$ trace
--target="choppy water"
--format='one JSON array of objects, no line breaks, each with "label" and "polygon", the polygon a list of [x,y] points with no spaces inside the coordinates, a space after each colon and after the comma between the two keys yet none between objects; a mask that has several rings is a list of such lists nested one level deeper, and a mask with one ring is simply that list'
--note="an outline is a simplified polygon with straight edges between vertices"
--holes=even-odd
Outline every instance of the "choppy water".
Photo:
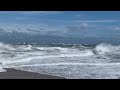
[{"label": "choppy water", "polygon": [[17,44],[16,45],[0,43],[0,71],[2,72],[7,71],[2,68],[14,68],[25,71],[29,71],[34,72],[46,74],[58,76],[60,76],[71,79],[76,79],[80,78],[84,79],[86,78],[91,79],[98,78],[96,79],[106,78],[104,79],[111,78],[120,78],[120,45],[114,46],[110,44],[100,44],[95,46],[85,45],[64,45],[66,44],[60,45],[41,45],[33,44],[35,45]]}]

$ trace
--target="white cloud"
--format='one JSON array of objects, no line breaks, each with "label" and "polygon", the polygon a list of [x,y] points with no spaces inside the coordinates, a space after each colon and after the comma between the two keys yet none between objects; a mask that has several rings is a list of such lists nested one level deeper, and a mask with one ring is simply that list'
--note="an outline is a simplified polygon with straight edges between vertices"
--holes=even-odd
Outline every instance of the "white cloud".
[{"label": "white cloud", "polygon": [[76,17],[83,17],[85,15],[81,14],[77,14]]},{"label": "white cloud", "polygon": [[117,30],[115,31],[120,30],[120,27],[118,26],[114,26],[116,27],[112,27],[112,30]]},{"label": "white cloud", "polygon": [[90,26],[86,23],[83,23],[79,25],[82,27],[86,27]]},{"label": "white cloud", "polygon": [[76,13],[75,18],[79,19],[83,19],[87,16],[84,14],[77,14]]},{"label": "white cloud", "polygon": [[92,22],[96,23],[99,22],[97,23],[102,22],[119,22],[116,20],[82,20],[84,21],[80,20],[76,20],[75,22],[89,22],[94,23]]},{"label": "white cloud", "polygon": [[82,23],[74,25],[69,25],[67,28],[66,26],[68,33],[71,32],[81,33],[84,32],[95,32],[100,30],[107,31],[116,30],[120,30],[120,27],[114,27],[103,25],[98,25],[89,23],[89,24],[85,22],[83,23]]}]

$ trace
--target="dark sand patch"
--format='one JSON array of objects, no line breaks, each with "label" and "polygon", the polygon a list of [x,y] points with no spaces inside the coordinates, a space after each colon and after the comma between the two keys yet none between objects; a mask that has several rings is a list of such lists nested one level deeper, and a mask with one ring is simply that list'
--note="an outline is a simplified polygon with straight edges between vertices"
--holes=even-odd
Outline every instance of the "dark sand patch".
[{"label": "dark sand patch", "polygon": [[29,72],[25,71],[15,70],[17,69],[7,68],[8,69],[4,68],[8,71],[4,72],[0,72],[0,79],[66,79],[64,78],[55,76],[47,75],[36,73]]}]

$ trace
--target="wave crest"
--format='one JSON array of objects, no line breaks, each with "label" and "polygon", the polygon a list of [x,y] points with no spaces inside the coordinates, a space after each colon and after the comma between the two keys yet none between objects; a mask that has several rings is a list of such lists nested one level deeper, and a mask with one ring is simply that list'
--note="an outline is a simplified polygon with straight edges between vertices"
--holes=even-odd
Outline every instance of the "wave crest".
[{"label": "wave crest", "polygon": [[115,51],[119,51],[120,50],[120,46],[114,46],[110,44],[107,44],[103,43],[98,45],[94,48],[93,52],[96,54],[101,54],[110,53],[114,53]]}]

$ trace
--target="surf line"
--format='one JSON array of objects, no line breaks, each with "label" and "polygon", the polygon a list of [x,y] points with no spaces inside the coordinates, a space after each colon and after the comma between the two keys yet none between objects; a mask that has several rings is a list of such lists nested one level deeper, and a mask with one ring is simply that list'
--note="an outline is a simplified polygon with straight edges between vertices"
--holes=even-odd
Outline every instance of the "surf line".
[{"label": "surf line", "polygon": [[94,66],[92,65],[99,66],[109,66],[116,65],[120,65],[120,63],[53,63],[49,64],[40,64],[26,65],[12,65],[14,66],[10,65],[10,67],[8,64],[8,67],[12,68],[17,67],[25,67],[38,66],[58,66],[71,65],[87,65],[85,66],[90,65]]}]

